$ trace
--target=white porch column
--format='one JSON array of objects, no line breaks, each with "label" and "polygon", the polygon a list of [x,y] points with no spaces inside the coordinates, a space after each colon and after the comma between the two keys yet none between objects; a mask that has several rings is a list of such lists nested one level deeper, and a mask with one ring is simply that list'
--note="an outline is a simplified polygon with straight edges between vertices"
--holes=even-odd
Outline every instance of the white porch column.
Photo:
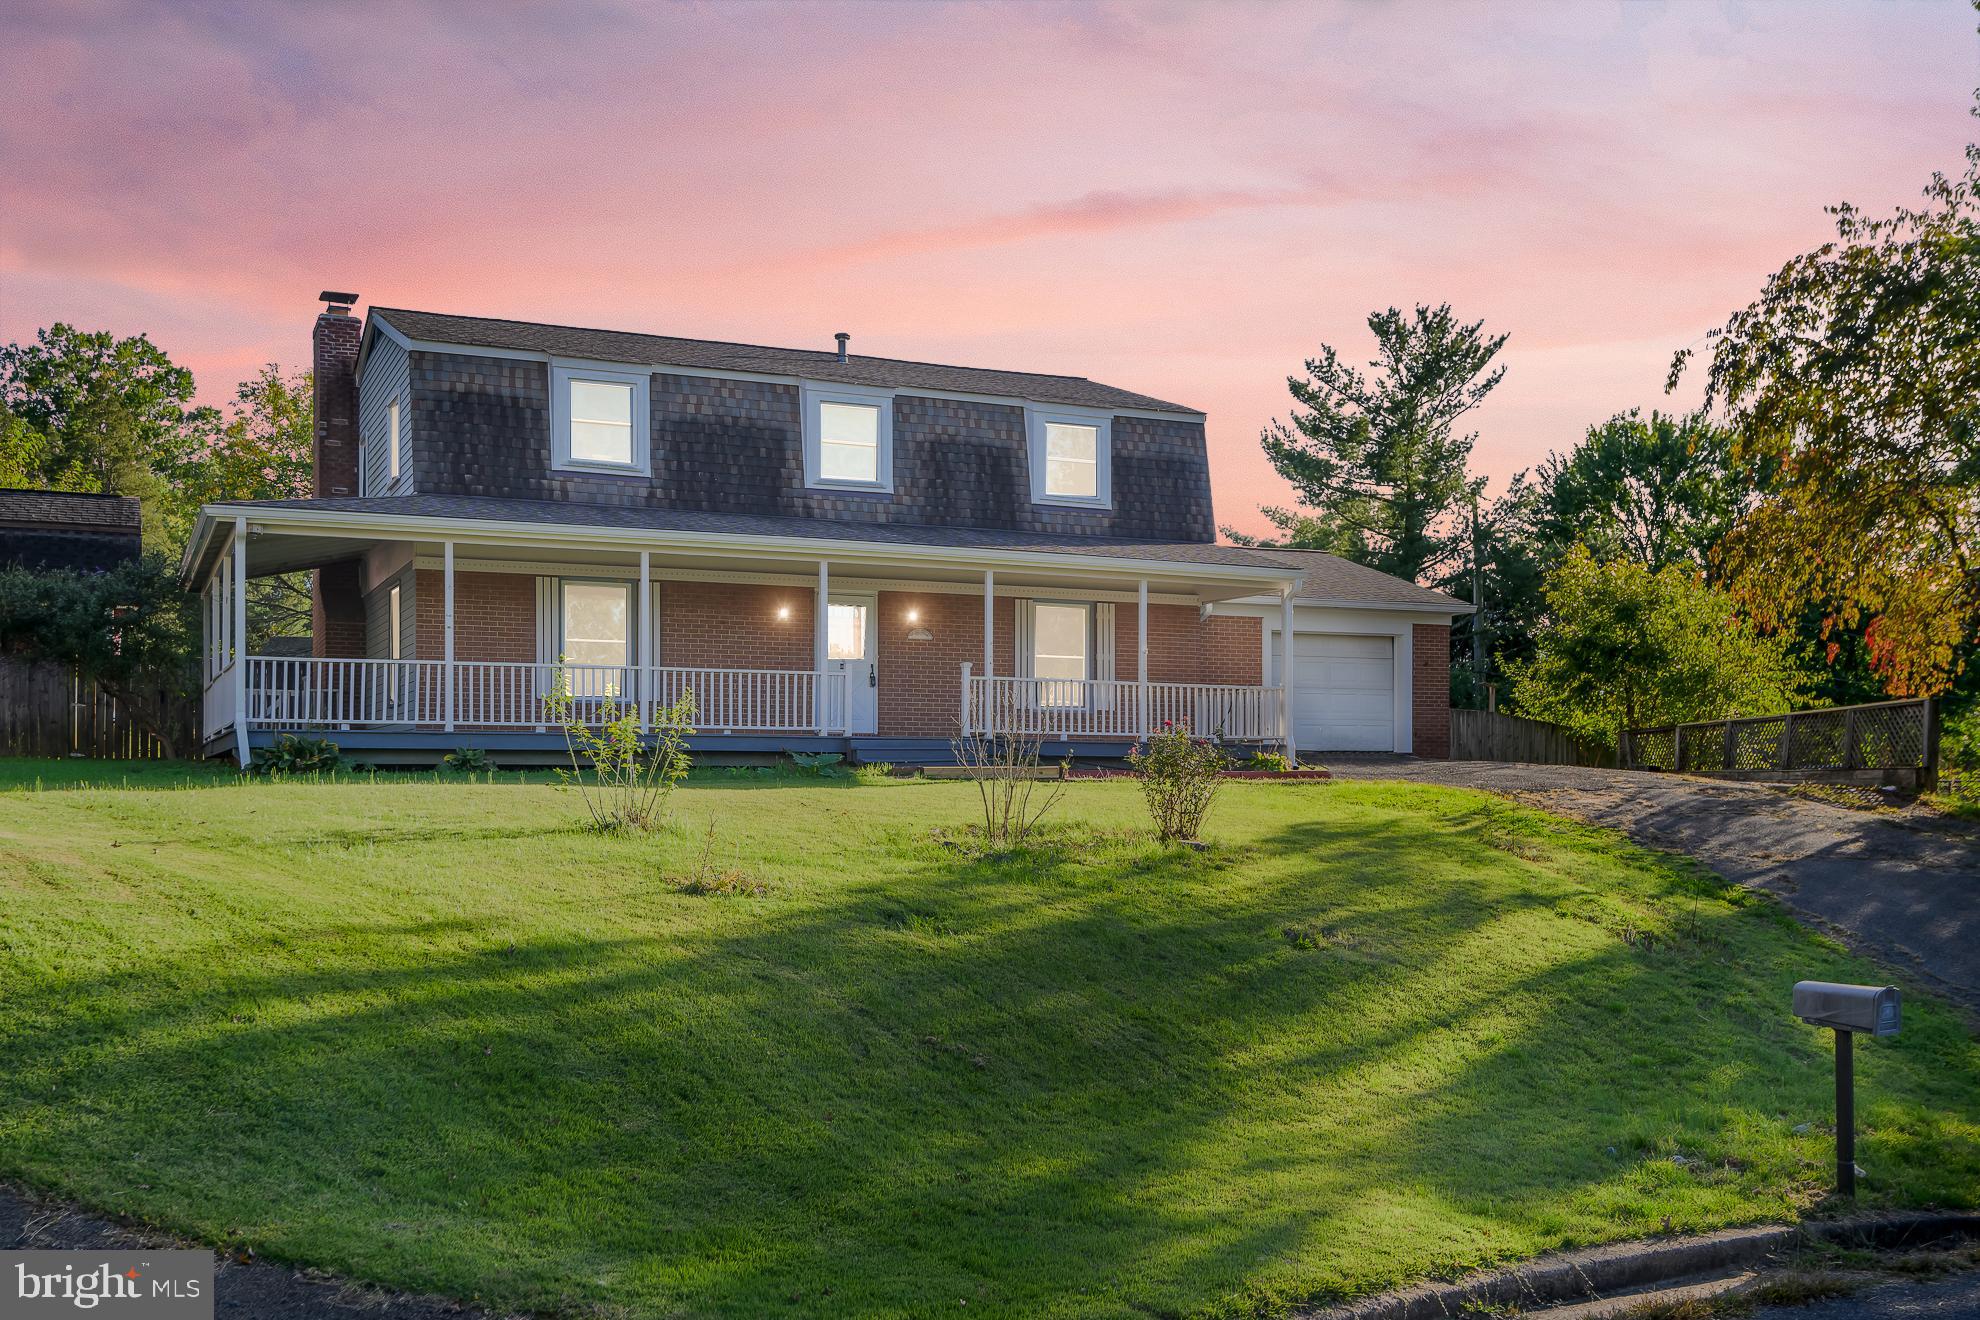
[{"label": "white porch column", "polygon": [[1295,614],[1293,590],[1289,587],[1282,591],[1281,648],[1281,722],[1285,752],[1288,760],[1294,767],[1298,764],[1296,748],[1294,742],[1291,703],[1294,646]]},{"label": "white porch column", "polygon": [[634,613],[637,629],[634,684],[634,698],[639,711],[639,726],[642,734],[648,730],[648,712],[647,695],[649,688],[647,669],[651,663],[650,652],[651,625],[650,552],[642,550],[639,555],[639,581],[637,603]]},{"label": "white porch column", "polygon": [[1138,722],[1142,738],[1146,739],[1151,734],[1148,677],[1148,620],[1149,584],[1145,578],[1138,583],[1137,608],[1137,654]]},{"label": "white porch column", "polygon": [[443,702],[445,730],[452,733],[456,723],[455,626],[455,544],[450,540],[443,543]]},{"label": "white porch column", "polygon": [[[826,670],[829,652],[829,598],[830,582],[828,561],[819,560],[814,617],[814,691],[818,732],[821,737],[828,732],[829,716],[826,699],[827,683]],[[850,705],[850,692],[845,692],[845,704]]]},{"label": "white porch column", "polygon": [[248,764],[250,756],[247,740],[248,721],[247,702],[247,577],[246,562],[247,523],[245,516],[236,517],[234,532],[234,553],[233,634],[235,666],[232,679],[235,700],[237,756],[242,767]]},{"label": "white porch column", "polygon": [[983,655],[982,674],[986,679],[994,676],[994,619],[995,579],[994,570],[986,570],[984,576],[983,603]]}]

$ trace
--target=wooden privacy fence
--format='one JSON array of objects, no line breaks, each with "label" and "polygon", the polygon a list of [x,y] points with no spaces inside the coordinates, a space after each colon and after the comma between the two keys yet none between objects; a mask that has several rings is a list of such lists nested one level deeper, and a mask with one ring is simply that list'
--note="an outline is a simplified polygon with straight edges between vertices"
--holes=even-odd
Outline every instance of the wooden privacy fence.
[{"label": "wooden privacy fence", "polygon": [[1937,773],[1939,736],[1936,706],[1930,698],[1790,712],[1781,714],[1628,730],[1624,740],[1625,767],[1746,778],[1883,778],[1916,787],[1928,785]]},{"label": "wooden privacy fence", "polygon": [[[156,759],[165,755],[160,741],[140,728],[117,701],[92,683],[82,681],[68,666],[0,659],[0,755],[33,756],[84,756],[117,759]],[[176,712],[181,747],[190,755],[196,750],[192,705]]]},{"label": "wooden privacy fence", "polygon": [[1455,708],[1451,710],[1451,759],[1457,760],[1607,767],[1616,766],[1615,753],[1597,743],[1579,738],[1559,726],[1541,721],[1489,711]]}]

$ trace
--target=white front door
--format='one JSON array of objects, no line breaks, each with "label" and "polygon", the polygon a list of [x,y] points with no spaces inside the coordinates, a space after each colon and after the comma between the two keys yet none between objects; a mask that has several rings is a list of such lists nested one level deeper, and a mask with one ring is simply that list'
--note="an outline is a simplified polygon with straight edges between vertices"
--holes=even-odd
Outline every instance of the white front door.
[{"label": "white front door", "polygon": [[856,735],[877,733],[877,597],[871,594],[833,594],[828,603],[827,673],[844,673],[847,707],[847,732]]}]

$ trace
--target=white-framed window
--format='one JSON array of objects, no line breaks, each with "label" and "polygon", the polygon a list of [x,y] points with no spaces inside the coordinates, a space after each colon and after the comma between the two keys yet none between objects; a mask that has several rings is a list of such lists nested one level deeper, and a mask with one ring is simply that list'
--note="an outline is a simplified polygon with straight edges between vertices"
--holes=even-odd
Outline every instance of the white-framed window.
[{"label": "white-framed window", "polygon": [[561,582],[559,621],[559,652],[565,662],[573,665],[626,667],[632,660],[633,587],[629,582],[567,579]]},{"label": "white-framed window", "polygon": [[387,439],[388,469],[388,479],[394,483],[399,479],[401,471],[402,432],[401,427],[401,402],[395,399],[389,402],[387,409],[388,432]]},{"label": "white-framed window", "polygon": [[1111,415],[1079,410],[1043,410],[1029,407],[1027,417],[1033,503],[1095,508],[1111,508]]},{"label": "white-framed window", "polygon": [[551,371],[551,412],[554,468],[565,470],[650,474],[650,377],[646,372],[589,367],[573,364],[553,364]]},{"label": "white-framed window", "polygon": [[814,488],[858,489],[890,492],[893,488],[892,453],[893,398],[890,392],[853,387],[805,388],[802,396],[806,486]]},{"label": "white-framed window", "polygon": [[388,605],[389,611],[389,657],[394,660],[403,659],[402,636],[401,587],[395,582],[389,589]]},{"label": "white-framed window", "polygon": [[1092,606],[1085,603],[1037,601],[1031,605],[1030,650],[1030,673],[1037,682],[1039,704],[1050,707],[1081,706],[1087,702],[1086,680],[1092,677]]}]

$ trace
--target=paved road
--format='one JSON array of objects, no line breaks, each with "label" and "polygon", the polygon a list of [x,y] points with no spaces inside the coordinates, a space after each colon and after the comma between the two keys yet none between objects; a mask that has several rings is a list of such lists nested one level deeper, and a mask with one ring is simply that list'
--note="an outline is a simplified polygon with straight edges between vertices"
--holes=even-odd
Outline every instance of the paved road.
[{"label": "paved road", "polygon": [[1410,758],[1333,756],[1325,763],[1341,777],[1406,779],[1492,790],[1550,811],[1617,828],[1644,845],[1690,855],[1726,879],[1775,894],[1802,919],[1837,936],[1847,945],[1899,967],[1962,1005],[1980,1021],[1980,829],[1918,816],[1856,810],[1796,797],[1768,787],[1650,773],[1479,762],[1418,761]]},{"label": "paved road", "polygon": [[1750,1320],[1946,1320],[1980,1318],[1980,1272],[1969,1272],[1929,1281],[1901,1281],[1880,1285],[1855,1295],[1806,1305],[1764,1307],[1752,1312]]}]

